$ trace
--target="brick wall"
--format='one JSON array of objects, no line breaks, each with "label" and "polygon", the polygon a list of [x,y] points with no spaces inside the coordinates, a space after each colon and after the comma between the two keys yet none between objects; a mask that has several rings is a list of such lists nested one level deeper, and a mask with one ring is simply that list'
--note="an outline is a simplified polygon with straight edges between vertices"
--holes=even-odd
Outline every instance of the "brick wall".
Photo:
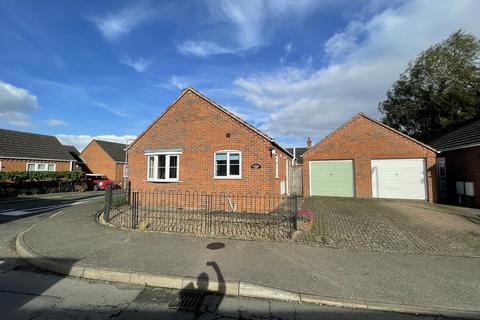
[{"label": "brick wall", "polygon": [[65,171],[70,171],[70,161],[58,161],[36,160],[31,160],[9,159],[4,159],[0,158],[1,166],[1,171],[5,172],[20,171],[26,171],[27,163],[44,163],[49,164],[53,163],[56,164],[56,172]]},{"label": "brick wall", "polygon": [[124,181],[123,177],[124,171],[124,163],[116,163],[115,168],[115,178],[114,182],[118,185],[124,187]]},{"label": "brick wall", "polygon": [[439,157],[445,157],[447,181],[447,192],[451,203],[458,203],[458,199],[456,193],[456,181],[464,181],[466,182],[473,181],[475,193],[474,202],[475,206],[480,208],[480,147],[469,148],[440,153]]},{"label": "brick wall", "polygon": [[[275,180],[275,157],[271,156],[271,143],[252,130],[214,106],[208,101],[191,91],[187,91],[179,100],[130,147],[128,152],[129,164],[129,178],[133,189],[154,190],[196,191],[210,193],[214,192],[239,193],[280,193],[280,181],[285,180],[285,161],[290,158],[278,148],[280,178]],[[147,182],[147,158],[144,154],[145,150],[156,150],[166,148],[182,148],[183,152],[179,157],[179,182]],[[242,179],[214,179],[214,153],[221,150],[237,150],[242,152]],[[260,169],[250,168],[253,163],[262,164]]]},{"label": "brick wall", "polygon": [[119,173],[120,170],[117,168],[117,164],[104,150],[94,139],[81,153],[81,156],[84,160],[88,169],[91,173],[98,174],[102,174],[106,175],[109,179],[115,181],[113,182],[117,184],[121,183],[123,175],[123,170]]},{"label": "brick wall", "polygon": [[425,158],[427,169],[428,197],[430,201],[436,202],[437,197],[436,174],[436,156],[435,152],[361,115],[358,115],[323,140],[304,155],[304,195],[309,196],[309,160],[353,160],[354,164],[355,178],[355,196],[361,198],[368,198],[372,197],[371,178],[371,159]]}]

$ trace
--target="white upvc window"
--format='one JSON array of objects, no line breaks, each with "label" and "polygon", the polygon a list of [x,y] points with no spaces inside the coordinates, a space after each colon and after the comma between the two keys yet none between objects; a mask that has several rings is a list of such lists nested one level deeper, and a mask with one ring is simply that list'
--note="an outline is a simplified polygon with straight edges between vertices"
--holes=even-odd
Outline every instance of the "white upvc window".
[{"label": "white upvc window", "polygon": [[26,170],[29,171],[46,171],[55,172],[56,170],[56,164],[52,163],[27,163]]},{"label": "white upvc window", "polygon": [[147,181],[158,182],[179,182],[179,153],[158,153],[156,154],[147,154]]},{"label": "white upvc window", "polygon": [[242,159],[241,152],[236,150],[223,150],[215,152],[214,157],[214,178],[219,179],[241,179],[242,169]]}]

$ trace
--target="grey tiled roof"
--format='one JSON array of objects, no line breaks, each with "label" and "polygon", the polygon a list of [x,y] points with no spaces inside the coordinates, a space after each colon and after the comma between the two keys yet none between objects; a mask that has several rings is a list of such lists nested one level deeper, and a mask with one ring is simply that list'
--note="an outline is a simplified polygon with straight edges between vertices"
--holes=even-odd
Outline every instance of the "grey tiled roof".
[{"label": "grey tiled roof", "polygon": [[299,164],[303,164],[303,154],[309,149],[306,147],[295,147],[295,151],[294,148],[286,148],[286,150],[296,157],[298,165]]},{"label": "grey tiled roof", "polygon": [[125,162],[125,150],[126,146],[125,144],[106,141],[100,140],[95,140],[100,146],[103,149],[110,155],[115,162]]},{"label": "grey tiled roof", "polygon": [[472,146],[480,145],[480,120],[476,120],[459,128],[444,134],[426,143],[440,151],[444,151],[457,149],[464,148]]},{"label": "grey tiled roof", "polygon": [[76,147],[71,145],[64,145],[64,147],[74,159],[78,162],[84,162],[82,158],[80,157],[80,153]]},{"label": "grey tiled roof", "polygon": [[0,157],[12,158],[33,159],[58,160],[63,160],[70,161],[75,160],[55,136],[39,134],[2,129],[0,129]]}]

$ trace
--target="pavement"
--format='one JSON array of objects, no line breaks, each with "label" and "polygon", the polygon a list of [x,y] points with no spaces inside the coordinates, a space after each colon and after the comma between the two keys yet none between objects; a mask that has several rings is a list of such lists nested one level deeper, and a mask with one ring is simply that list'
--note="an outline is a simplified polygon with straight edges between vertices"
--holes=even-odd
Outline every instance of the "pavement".
[{"label": "pavement", "polygon": [[[129,319],[249,319],[273,319],[277,320],[290,319],[385,319],[402,320],[407,319],[438,320],[438,317],[424,317],[390,312],[293,303],[264,299],[254,299],[214,294],[200,294],[201,301],[189,309],[184,308],[192,296],[181,290],[166,289],[135,284],[127,284],[62,276],[35,268],[17,255],[14,246],[16,235],[43,220],[58,216],[66,207],[59,206],[43,209],[31,214],[18,216],[14,219],[0,224],[0,312],[0,318],[12,320],[19,319]],[[56,195],[54,199],[62,200],[88,201],[70,207],[64,214],[75,214],[70,212],[99,199],[93,198],[79,200],[87,194],[74,194]],[[39,199],[34,199],[32,203],[27,204],[21,201],[16,201],[17,209],[31,209],[46,205]],[[75,260],[63,260],[73,265]]]},{"label": "pavement", "polygon": [[[294,243],[283,243],[264,241],[249,241],[197,238],[165,234],[122,230],[98,224],[96,220],[96,213],[101,207],[101,203],[85,203],[65,210],[59,214],[39,222],[17,239],[18,248],[32,260],[40,259],[43,266],[62,265],[56,271],[90,278],[133,283],[153,283],[158,285],[182,288],[186,286],[203,287],[209,290],[219,290],[222,283],[226,289],[225,294],[230,295],[237,288],[237,294],[255,296],[264,293],[264,298],[275,298],[300,302],[317,302],[341,306],[369,309],[475,318],[480,318],[480,278],[478,274],[480,259],[472,257],[441,256],[334,249]],[[218,265],[218,272],[211,266]]]}]

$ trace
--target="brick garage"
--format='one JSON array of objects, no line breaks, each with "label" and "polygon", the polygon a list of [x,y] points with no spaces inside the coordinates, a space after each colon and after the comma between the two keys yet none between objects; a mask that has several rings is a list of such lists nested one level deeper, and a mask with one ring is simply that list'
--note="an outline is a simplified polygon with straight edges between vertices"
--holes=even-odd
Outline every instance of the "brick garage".
[{"label": "brick garage", "polygon": [[[362,114],[359,114],[347,122],[310,149],[304,155],[304,195],[309,196],[311,188],[318,182],[310,180],[310,171],[313,164],[322,164],[324,160],[343,162],[352,166],[351,175],[353,189],[351,196],[362,198],[380,197],[380,193],[374,195],[372,183],[373,164],[379,163],[386,164],[407,159],[424,163],[426,180],[424,194],[430,202],[436,202],[436,153],[434,149],[415,140],[385,125]],[[375,183],[380,186],[375,177]],[[333,174],[327,172],[326,176]],[[332,183],[328,188],[332,188]]]},{"label": "brick garage", "polygon": [[83,150],[80,155],[86,163],[87,168],[90,173],[105,175],[117,185],[121,185],[123,180],[123,175],[125,163],[125,152],[126,145],[124,144],[93,139]]},{"label": "brick garage", "polygon": [[[240,194],[265,193],[277,194],[286,188],[286,171],[291,165],[291,155],[269,137],[193,89],[188,88],[133,142],[128,151],[129,179],[134,190],[166,190],[215,193],[223,192]],[[228,167],[232,176],[214,176],[218,174],[222,175],[226,172],[216,167],[224,167],[224,157],[228,157]],[[154,166],[154,170],[149,171],[149,160]],[[168,161],[168,169],[164,169],[164,161]],[[276,177],[276,166],[278,160],[278,177]]]}]

